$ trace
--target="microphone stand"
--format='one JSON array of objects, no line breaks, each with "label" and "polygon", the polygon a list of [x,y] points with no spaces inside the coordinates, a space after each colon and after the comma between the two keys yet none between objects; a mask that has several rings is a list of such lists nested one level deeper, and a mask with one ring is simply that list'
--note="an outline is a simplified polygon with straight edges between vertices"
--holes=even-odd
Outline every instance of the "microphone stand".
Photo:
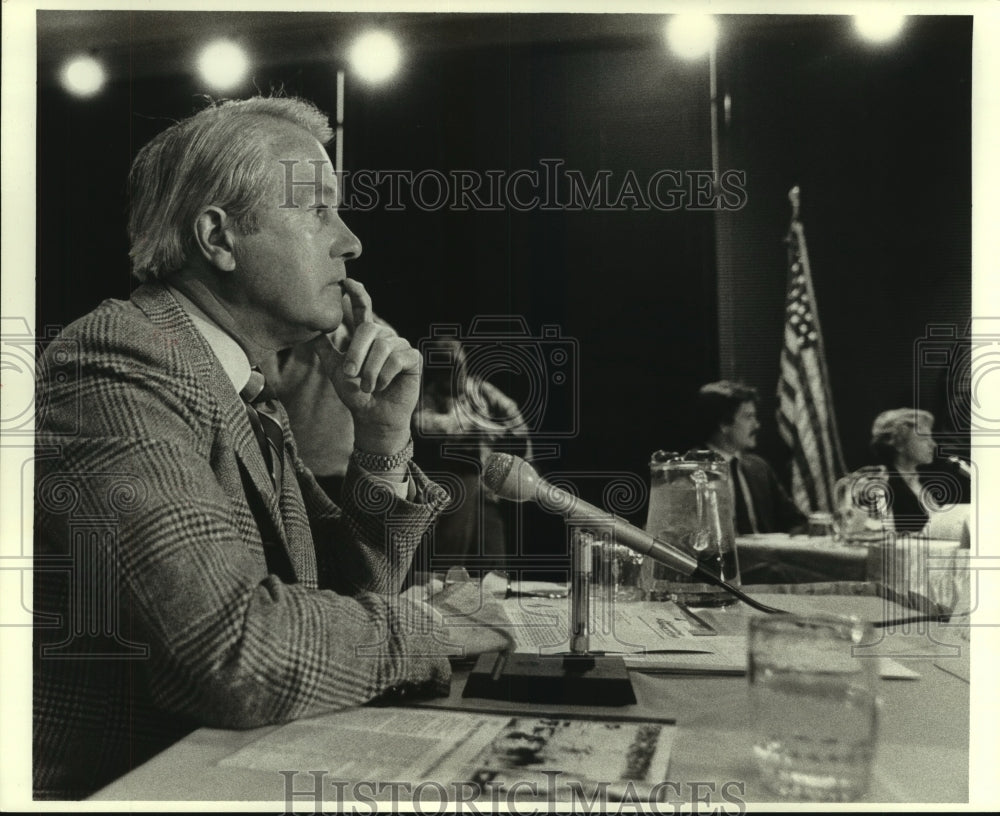
[{"label": "microphone stand", "polygon": [[570,653],[562,655],[547,655],[513,652],[480,655],[466,683],[462,696],[525,702],[618,706],[637,703],[623,656],[590,651],[590,595],[594,545],[590,536],[579,534],[572,537],[571,558],[570,617],[569,625]]},{"label": "microphone stand", "polygon": [[588,535],[580,534],[574,537],[571,555],[571,575],[570,598],[571,609],[570,622],[570,653],[564,662],[574,657],[582,657],[590,654],[590,593],[592,573],[592,553],[593,543]]}]

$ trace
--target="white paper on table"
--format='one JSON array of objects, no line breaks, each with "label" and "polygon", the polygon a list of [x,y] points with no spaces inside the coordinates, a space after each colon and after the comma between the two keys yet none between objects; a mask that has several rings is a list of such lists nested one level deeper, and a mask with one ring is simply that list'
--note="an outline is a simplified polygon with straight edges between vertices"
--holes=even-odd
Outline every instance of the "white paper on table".
[{"label": "white paper on table", "polygon": [[[651,673],[676,674],[718,674],[745,675],[747,670],[746,639],[741,637],[713,638],[712,645],[721,647],[717,652],[710,654],[693,653],[668,655],[664,654],[627,655],[623,658],[628,668]],[[904,680],[915,680],[921,677],[920,673],[890,658],[857,658],[860,659],[876,659],[881,679]]]},{"label": "white paper on table", "polygon": [[[692,636],[689,621],[670,602],[630,602],[605,605],[598,603],[591,604],[591,621],[590,644],[592,650],[625,654],[668,649],[672,651],[710,653],[704,642],[716,639]],[[548,654],[557,653],[569,649],[569,599],[514,597],[503,602],[503,610],[510,624],[515,641],[515,651]]]},{"label": "white paper on table", "polygon": [[739,536],[737,539],[737,547],[742,545],[778,548],[790,546],[790,544],[799,543],[805,539],[801,536],[792,537],[787,533],[755,533]]},{"label": "white paper on table", "polygon": [[[328,772],[331,781],[373,784],[386,782],[418,784],[430,780],[446,786],[448,793],[459,790],[448,785],[466,784],[480,787],[517,784],[529,792],[532,782],[543,797],[570,798],[566,783],[578,782],[589,796],[601,783],[612,792],[628,782],[639,794],[666,778],[676,727],[669,722],[575,718],[529,714],[491,714],[450,710],[391,708],[361,708],[294,722],[274,730],[220,761],[220,765],[275,771],[298,769]],[[366,787],[366,796],[380,797],[378,793]],[[351,799],[349,785],[343,795]]]},{"label": "white paper on table", "polygon": [[442,734],[447,733],[450,745],[463,744],[475,734],[486,718],[477,715],[464,719],[454,717],[453,713],[424,709],[397,709],[359,708],[333,714],[295,721],[278,728],[222,760],[219,764],[264,770],[325,770],[335,779],[371,779],[378,780],[419,777],[436,766],[450,746],[443,743]]},{"label": "white paper on table", "polygon": [[[624,654],[627,668],[659,673],[692,673],[745,674],[747,666],[747,639],[745,635],[701,637],[691,635],[689,626],[670,602],[637,602],[612,604],[607,615],[601,614],[600,604],[593,604],[590,641],[591,651]],[[512,627],[516,651],[540,654],[555,654],[569,650],[569,605],[566,599],[530,598],[510,598],[502,604]],[[878,657],[880,676],[887,679],[917,679],[921,674],[887,657]]]},{"label": "white paper on table", "polygon": [[[661,654],[627,655],[623,658],[628,668],[655,673],[704,673],[742,675],[747,672],[747,646],[745,636],[713,638],[711,645],[717,650],[710,654],[689,653],[683,654]],[[920,679],[921,674],[888,657],[857,659],[876,659],[881,679],[910,680]]]}]

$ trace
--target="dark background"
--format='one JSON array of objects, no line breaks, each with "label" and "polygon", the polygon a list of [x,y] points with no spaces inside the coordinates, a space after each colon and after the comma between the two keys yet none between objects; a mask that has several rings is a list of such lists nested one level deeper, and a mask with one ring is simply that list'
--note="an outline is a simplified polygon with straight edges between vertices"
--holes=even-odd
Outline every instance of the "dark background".
[{"label": "dark background", "polygon": [[[724,376],[744,379],[762,394],[760,449],[782,473],[787,462],[773,422],[783,319],[789,188],[798,183],[835,403],[848,468],[866,464],[870,421],[883,409],[914,405],[934,411],[940,428],[961,424],[945,403],[945,371],[915,368],[916,349],[930,325],[947,324],[963,336],[971,315],[971,17],[912,17],[900,40],[875,48],[858,40],[847,17],[721,17],[718,65],[720,165],[747,172],[747,205],[738,211],[514,212],[402,211],[345,212],[344,218],[366,245],[350,274],[364,281],[382,314],[416,345],[437,324],[460,324],[469,344],[473,317],[511,314],[524,316],[532,337],[518,342],[542,353],[546,363],[501,377],[500,384],[522,400],[539,400],[540,470],[577,473],[580,492],[600,502],[610,473],[634,474],[645,483],[650,451],[698,445],[689,403],[700,384]],[[610,169],[615,190],[630,169],[642,183],[658,169],[710,170],[709,61],[683,62],[668,52],[662,34],[665,17],[637,15],[436,15],[155,13],[39,11],[37,326],[65,325],[107,297],[127,297],[132,286],[127,259],[125,177],[136,150],[168,123],[198,110],[206,93],[193,67],[195,53],[214,36],[231,36],[251,49],[255,67],[249,82],[231,97],[280,88],[335,112],[335,75],[353,35],[370,24],[396,32],[405,52],[400,75],[386,87],[368,88],[347,73],[345,169],[540,170],[539,159],[554,158],[587,177]],[[61,60],[90,49],[112,68],[111,81],[97,98],[74,100],[57,85]],[[642,522],[642,496],[618,499],[616,509]],[[570,350],[569,364],[552,364],[553,349]]]}]

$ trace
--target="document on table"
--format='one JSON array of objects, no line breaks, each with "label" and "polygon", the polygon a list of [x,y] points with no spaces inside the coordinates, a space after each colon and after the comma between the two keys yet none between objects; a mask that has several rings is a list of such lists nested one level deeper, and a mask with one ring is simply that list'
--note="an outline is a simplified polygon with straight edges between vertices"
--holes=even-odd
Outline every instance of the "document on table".
[{"label": "document on table", "polygon": [[[747,639],[745,635],[693,636],[691,624],[672,602],[627,602],[611,604],[604,610],[599,603],[592,606],[590,646],[591,651],[622,654],[627,667],[645,672],[688,674],[701,673],[743,675],[747,666]],[[503,610],[509,621],[515,642],[515,651],[542,654],[558,654],[569,650],[569,605],[565,599],[535,598],[512,598],[503,602]],[[917,679],[920,674],[891,659],[882,657],[879,664],[881,677],[899,679]]]},{"label": "document on table", "polygon": [[[691,623],[671,602],[636,602],[613,604],[603,611],[598,603],[592,609],[590,644],[592,651],[623,654],[627,667],[653,671],[705,671],[741,674],[745,671],[746,637],[693,636]],[[543,598],[510,598],[503,603],[503,609],[511,625],[516,651],[543,654],[557,654],[569,650],[569,612],[566,600]],[[692,665],[688,666],[690,658],[698,658]]]},{"label": "document on table", "polygon": [[[366,707],[293,722],[272,731],[220,761],[220,765],[272,771],[299,769],[327,772],[329,783],[343,781],[343,799],[353,799],[351,786],[365,785],[365,796],[378,799],[380,786],[433,782],[455,795],[516,787],[531,797],[566,799],[574,787],[591,795],[602,786],[612,799],[627,786],[640,797],[666,778],[675,726],[667,722],[579,718],[575,717],[495,714],[425,709]],[[392,792],[386,787],[382,791],[386,799]]]},{"label": "document on table", "polygon": [[[593,604],[591,610],[591,649],[610,652],[635,653],[652,650],[673,649],[688,651],[713,652],[702,642],[713,638],[693,637],[691,622],[672,602],[618,602],[609,605]],[[569,647],[569,604],[568,599],[532,597],[514,597],[503,602],[503,610],[512,627],[518,651],[538,651],[543,654],[561,652]]]}]

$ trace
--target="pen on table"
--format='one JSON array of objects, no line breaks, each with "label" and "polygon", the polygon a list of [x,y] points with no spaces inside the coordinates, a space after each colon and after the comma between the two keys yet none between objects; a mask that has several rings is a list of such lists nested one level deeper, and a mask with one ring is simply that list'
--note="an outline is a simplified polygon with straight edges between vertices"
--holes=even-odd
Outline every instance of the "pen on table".
[{"label": "pen on table", "polygon": [[676,602],[675,606],[687,619],[695,624],[702,632],[691,631],[695,635],[703,633],[710,634],[715,634],[715,629],[708,622],[688,609],[685,605]]},{"label": "pen on table", "polygon": [[557,590],[552,591],[534,590],[517,590],[509,589],[504,597],[509,598],[521,597],[524,598],[536,598],[559,599],[563,599],[568,597],[568,592]]},{"label": "pen on table", "polygon": [[683,637],[683,633],[675,626],[664,618],[657,618],[657,624],[660,631],[672,637],[676,638]]}]

